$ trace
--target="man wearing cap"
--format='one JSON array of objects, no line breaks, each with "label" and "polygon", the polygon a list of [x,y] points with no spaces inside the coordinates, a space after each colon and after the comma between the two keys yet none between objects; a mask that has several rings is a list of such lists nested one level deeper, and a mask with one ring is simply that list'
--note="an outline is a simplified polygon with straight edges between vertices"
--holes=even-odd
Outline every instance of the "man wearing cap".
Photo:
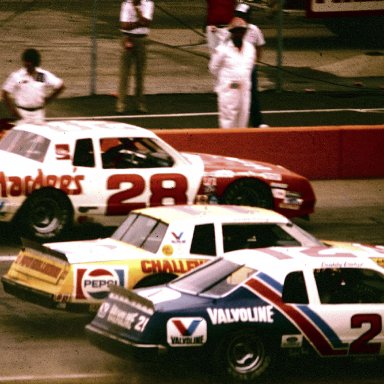
[{"label": "man wearing cap", "polygon": [[235,7],[237,3],[237,0],[207,0],[207,11],[206,30],[207,42],[209,49],[212,54],[217,46],[222,42],[223,42],[227,34],[227,27],[234,15]]},{"label": "man wearing cap", "polygon": [[2,90],[2,97],[9,111],[19,121],[17,122],[40,124],[44,122],[45,118],[45,105],[59,95],[65,89],[63,80],[59,78],[50,72],[39,67],[41,60],[41,56],[39,51],[33,48],[29,48],[24,50],[21,57],[23,64],[23,68],[11,73],[4,83]]},{"label": "man wearing cap", "polygon": [[234,17],[228,27],[230,34],[230,38],[218,46],[211,57],[209,64],[209,69],[217,80],[215,90],[218,96],[219,124],[221,128],[232,128],[247,127],[249,119],[250,98],[251,84],[251,73],[255,60],[256,54],[254,46],[250,43],[244,40],[244,36],[247,30],[247,24],[242,18]]},{"label": "man wearing cap", "polygon": [[235,16],[241,18],[247,22],[248,26],[244,39],[254,45],[256,50],[256,61],[252,71],[251,80],[252,78],[251,95],[250,118],[250,122],[253,127],[257,127],[264,128],[269,126],[264,124],[263,117],[261,112],[258,94],[257,63],[261,61],[263,49],[263,47],[265,44],[265,39],[263,34],[259,27],[255,25],[250,23],[251,13],[251,7],[247,4],[243,3],[239,3],[236,7],[235,12]]}]

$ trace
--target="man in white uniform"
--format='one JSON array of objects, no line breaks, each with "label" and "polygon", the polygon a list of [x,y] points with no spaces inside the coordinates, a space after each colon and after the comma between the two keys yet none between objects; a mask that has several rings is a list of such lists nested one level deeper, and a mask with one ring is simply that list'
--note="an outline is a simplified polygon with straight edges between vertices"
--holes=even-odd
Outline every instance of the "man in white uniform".
[{"label": "man in white uniform", "polygon": [[123,113],[126,107],[126,96],[128,91],[132,64],[135,63],[135,76],[136,86],[135,90],[136,104],[136,111],[143,113],[147,112],[144,96],[144,81],[146,66],[146,53],[147,37],[150,31],[149,26],[152,20],[154,11],[154,3],[150,0],[124,0],[121,5],[120,16],[120,31],[123,33],[122,50],[120,65],[120,76],[118,98],[116,108],[116,112]]},{"label": "man in white uniform", "polygon": [[64,89],[64,81],[50,72],[39,67],[41,60],[40,53],[35,49],[26,49],[22,55],[22,59],[24,67],[10,74],[3,85],[2,92],[2,97],[10,113],[19,120],[18,123],[22,122],[40,124],[44,122],[45,118],[45,105],[59,95]]},{"label": "man in white uniform", "polygon": [[266,42],[263,33],[259,27],[250,23],[251,13],[251,7],[245,3],[239,3],[235,9],[235,16],[244,19],[247,23],[248,27],[244,39],[254,45],[256,50],[256,60],[251,77],[252,81],[251,92],[251,97],[250,118],[251,126],[256,127],[265,128],[269,125],[264,124],[263,117],[261,112],[258,94],[258,68],[257,63],[261,61],[262,58],[263,48]]},{"label": "man in white uniform", "polygon": [[247,24],[243,19],[235,17],[231,22],[228,28],[230,32],[230,38],[218,46],[212,56],[209,63],[209,70],[217,79],[215,90],[218,96],[219,124],[221,128],[233,128],[248,127],[250,103],[251,81],[251,74],[255,59],[256,52],[254,46],[250,43],[244,40],[244,36],[247,30]]}]

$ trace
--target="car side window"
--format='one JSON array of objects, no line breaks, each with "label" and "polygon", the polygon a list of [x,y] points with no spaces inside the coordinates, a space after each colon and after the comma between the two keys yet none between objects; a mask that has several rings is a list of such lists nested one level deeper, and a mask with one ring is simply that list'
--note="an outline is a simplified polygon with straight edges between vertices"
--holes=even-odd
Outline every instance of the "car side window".
[{"label": "car side window", "polygon": [[214,224],[205,224],[203,225],[196,225],[194,232],[190,252],[192,254],[199,254],[211,256],[216,256],[216,249],[214,228]]},{"label": "car side window", "polygon": [[314,275],[321,303],[326,304],[341,304],[384,303],[384,275],[373,270],[353,268],[325,268],[315,270]]},{"label": "car side window", "polygon": [[73,160],[73,166],[94,167],[95,165],[94,153],[92,139],[81,139],[76,141],[75,150]]},{"label": "car side window", "polygon": [[222,228],[223,234],[224,252],[228,252],[240,249],[251,249],[275,246],[297,246],[301,244],[286,232],[279,226],[275,224],[224,224]]},{"label": "car side window", "polygon": [[136,138],[122,137],[120,138],[104,138],[100,140],[103,168],[108,169],[146,168],[150,168],[171,167],[175,161],[159,146],[155,142],[148,138]]},{"label": "car side window", "polygon": [[304,275],[302,271],[296,271],[288,274],[285,279],[284,283],[282,299],[286,303],[305,304],[309,303],[306,285],[305,282]]}]

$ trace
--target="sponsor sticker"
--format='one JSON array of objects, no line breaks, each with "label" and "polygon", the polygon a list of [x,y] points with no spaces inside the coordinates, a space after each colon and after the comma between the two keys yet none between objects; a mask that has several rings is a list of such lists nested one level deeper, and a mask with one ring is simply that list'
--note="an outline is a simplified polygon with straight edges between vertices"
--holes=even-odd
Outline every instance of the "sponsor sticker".
[{"label": "sponsor sticker", "polygon": [[179,318],[172,318],[168,320],[167,325],[167,341],[170,346],[175,347],[187,347],[200,346],[206,343],[207,339],[207,325],[206,320],[200,317],[183,317]]},{"label": "sponsor sticker", "polygon": [[121,267],[104,267],[82,268],[77,268],[75,271],[75,299],[92,299],[101,300],[107,297],[110,285],[125,286],[127,282],[128,268],[123,266]]}]

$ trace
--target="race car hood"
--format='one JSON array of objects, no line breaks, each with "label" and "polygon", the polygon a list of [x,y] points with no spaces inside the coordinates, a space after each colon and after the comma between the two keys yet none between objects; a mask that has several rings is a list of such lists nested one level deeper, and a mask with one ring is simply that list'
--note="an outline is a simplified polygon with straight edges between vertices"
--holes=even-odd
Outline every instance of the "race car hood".
[{"label": "race car hood", "polygon": [[49,243],[45,244],[46,247],[58,252],[65,254],[68,261],[71,264],[81,263],[126,260],[130,258],[135,258],[147,255],[149,253],[142,249],[126,243],[110,238],[102,239],[84,241]]},{"label": "race car hood", "polygon": [[222,156],[197,153],[204,163],[204,168],[205,174],[209,174],[211,176],[222,177],[238,175],[247,176],[257,175],[270,180],[280,181],[282,178],[282,174],[292,174],[294,173],[281,166],[268,163]]}]

